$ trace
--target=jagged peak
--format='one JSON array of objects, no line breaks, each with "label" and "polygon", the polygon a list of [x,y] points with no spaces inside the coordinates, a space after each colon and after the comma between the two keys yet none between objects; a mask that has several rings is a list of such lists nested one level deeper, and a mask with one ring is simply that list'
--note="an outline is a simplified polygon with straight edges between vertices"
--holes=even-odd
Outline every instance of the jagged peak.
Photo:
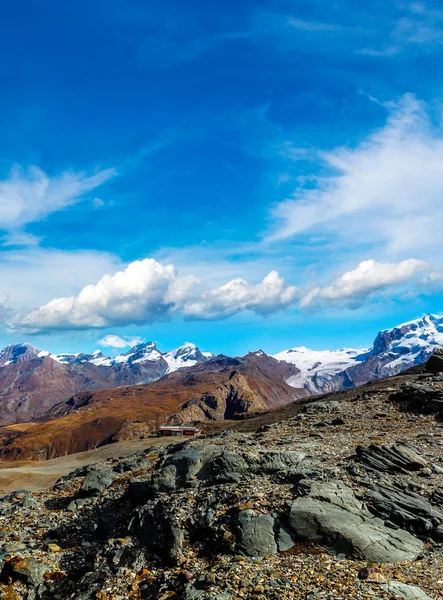
[{"label": "jagged peak", "polygon": [[7,365],[43,357],[50,353],[46,351],[43,351],[28,343],[20,343],[16,344],[11,344],[5,347],[0,353],[0,366],[7,366]]}]

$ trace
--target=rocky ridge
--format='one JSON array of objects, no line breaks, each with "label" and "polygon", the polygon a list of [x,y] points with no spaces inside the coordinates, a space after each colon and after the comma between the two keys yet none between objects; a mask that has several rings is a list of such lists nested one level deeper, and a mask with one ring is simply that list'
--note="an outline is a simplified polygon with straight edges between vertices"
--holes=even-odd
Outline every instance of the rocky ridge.
[{"label": "rocky ridge", "polygon": [[[433,373],[403,375],[354,390],[294,404],[209,435],[159,449],[150,449],[123,460],[110,460],[80,469],[61,479],[52,489],[34,493],[16,492],[0,499],[1,564],[0,591],[6,599],[92,599],[263,600],[292,599],[314,600],[441,599],[443,582],[443,432],[440,405],[427,409],[430,393],[439,398],[443,390],[443,378],[434,362]],[[427,390],[421,401],[416,392],[423,386]],[[410,389],[415,396],[411,403],[405,400]]]}]

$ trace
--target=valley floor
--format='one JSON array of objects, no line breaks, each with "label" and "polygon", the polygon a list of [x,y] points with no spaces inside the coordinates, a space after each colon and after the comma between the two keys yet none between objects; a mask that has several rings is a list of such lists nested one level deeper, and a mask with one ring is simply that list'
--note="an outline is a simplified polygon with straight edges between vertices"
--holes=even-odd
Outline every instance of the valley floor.
[{"label": "valley floor", "polygon": [[26,465],[15,466],[14,463],[8,463],[6,467],[0,470],[0,493],[6,493],[16,490],[38,491],[51,487],[61,477],[81,467],[109,459],[121,459],[150,447],[166,445],[180,440],[153,437],[139,441],[133,441],[119,442],[88,451],[39,462],[31,461]]}]

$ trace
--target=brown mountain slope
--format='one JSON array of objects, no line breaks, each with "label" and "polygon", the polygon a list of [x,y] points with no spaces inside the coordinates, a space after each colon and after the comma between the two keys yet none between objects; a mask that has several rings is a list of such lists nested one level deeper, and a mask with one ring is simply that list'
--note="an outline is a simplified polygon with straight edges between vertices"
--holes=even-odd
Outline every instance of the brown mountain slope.
[{"label": "brown mountain slope", "polygon": [[259,352],[240,359],[221,357],[193,367],[175,372],[158,381],[147,385],[126,387],[105,391],[83,392],[56,406],[43,421],[0,428],[0,451],[5,460],[32,460],[40,457],[47,458],[86,450],[132,435],[132,430],[137,433],[152,431],[161,423],[173,422],[232,419],[241,414],[257,412],[289,403],[304,395],[305,391],[292,388],[285,383],[285,379],[298,370],[293,366],[276,360]]},{"label": "brown mountain slope", "polygon": [[48,356],[26,355],[23,359],[11,364],[6,364],[0,368],[0,425],[4,425],[35,420],[50,411],[53,406],[84,390],[103,390],[125,385],[132,385],[153,381],[163,376],[168,366],[165,361],[146,361],[139,365],[114,365],[110,367],[97,366],[89,362],[68,364],[61,363]]}]

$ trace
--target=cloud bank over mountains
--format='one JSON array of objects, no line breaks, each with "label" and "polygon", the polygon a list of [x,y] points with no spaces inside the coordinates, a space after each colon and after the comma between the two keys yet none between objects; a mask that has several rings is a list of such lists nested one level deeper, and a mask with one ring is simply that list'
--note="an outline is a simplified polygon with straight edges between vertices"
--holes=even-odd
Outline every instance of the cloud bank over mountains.
[{"label": "cloud bank over mountains", "polygon": [[299,307],[303,308],[320,303],[340,305],[352,308],[358,307],[369,296],[380,290],[388,289],[394,286],[413,281],[416,276],[429,272],[429,266],[425,262],[414,259],[407,259],[396,264],[378,263],[373,260],[362,261],[357,268],[344,274],[325,287],[317,287],[313,289],[301,299]]},{"label": "cloud bank over mountains", "polygon": [[[193,275],[181,275],[173,265],[163,265],[151,257],[140,261],[135,261],[113,275],[106,274],[95,284],[86,285],[77,296],[55,298],[46,304],[29,312],[15,313],[8,323],[12,329],[31,333],[54,330],[69,330],[146,324],[169,320],[174,317],[199,320],[223,319],[244,311],[250,311],[265,315],[293,306],[302,309],[312,305],[335,303],[350,308],[356,307],[368,297],[379,291],[417,282],[419,277],[430,272],[430,267],[422,261],[410,259],[394,264],[376,262],[372,260],[364,261],[355,269],[344,274],[328,285],[307,290],[286,283],[277,271],[271,271],[261,282],[254,284],[240,278],[232,279],[222,286],[205,289],[200,279]],[[116,336],[106,336],[100,341],[103,346],[124,347],[133,342]]]}]

